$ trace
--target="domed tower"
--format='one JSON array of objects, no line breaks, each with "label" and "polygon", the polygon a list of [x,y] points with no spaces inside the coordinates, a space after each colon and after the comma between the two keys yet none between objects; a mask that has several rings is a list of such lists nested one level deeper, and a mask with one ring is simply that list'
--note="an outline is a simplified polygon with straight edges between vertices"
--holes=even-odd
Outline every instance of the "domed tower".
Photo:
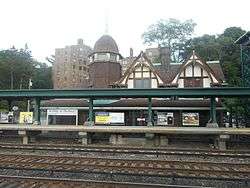
[{"label": "domed tower", "polygon": [[100,39],[98,39],[94,46],[94,50],[92,54],[89,55],[90,59],[89,72],[89,76],[90,86],[94,88],[109,88],[114,82],[119,80],[121,77],[121,66],[119,62],[118,64],[118,60],[122,57],[119,53],[118,47],[115,41],[111,36],[107,35],[103,35]]}]

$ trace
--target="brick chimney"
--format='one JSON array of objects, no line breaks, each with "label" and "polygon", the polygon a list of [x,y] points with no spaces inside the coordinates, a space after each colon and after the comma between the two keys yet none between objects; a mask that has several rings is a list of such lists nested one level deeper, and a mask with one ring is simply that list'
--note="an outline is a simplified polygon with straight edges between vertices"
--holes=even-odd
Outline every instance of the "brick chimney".
[{"label": "brick chimney", "polygon": [[133,56],[133,48],[130,48],[130,58],[134,57]]}]

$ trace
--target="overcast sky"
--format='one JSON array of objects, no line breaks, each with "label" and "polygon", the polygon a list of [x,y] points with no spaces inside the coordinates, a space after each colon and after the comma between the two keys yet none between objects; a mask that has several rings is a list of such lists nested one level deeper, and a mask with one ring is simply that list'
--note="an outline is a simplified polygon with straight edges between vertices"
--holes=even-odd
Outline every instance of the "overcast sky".
[{"label": "overcast sky", "polygon": [[205,34],[219,34],[226,28],[232,26],[239,26],[246,30],[250,30],[249,10],[250,4],[250,0],[1,0],[0,3],[0,49],[5,49],[14,45],[18,48],[24,47],[25,43],[28,43],[34,57],[39,60],[45,62],[45,57],[54,54],[54,49],[63,47],[67,45],[75,44],[78,38],[82,38],[85,44],[93,47],[96,40],[105,33],[106,20],[108,20],[108,32],[116,41],[123,56],[128,56],[130,46],[134,49],[135,55],[147,47],[143,43],[141,36],[150,24],[154,23],[160,19],[176,18],[181,20],[192,19],[197,23],[195,30],[194,36],[199,36]]}]

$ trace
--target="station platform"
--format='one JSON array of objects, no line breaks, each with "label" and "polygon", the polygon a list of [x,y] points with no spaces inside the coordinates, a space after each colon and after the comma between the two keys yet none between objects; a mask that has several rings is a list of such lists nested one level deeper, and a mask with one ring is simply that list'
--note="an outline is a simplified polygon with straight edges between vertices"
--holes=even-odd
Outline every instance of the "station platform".
[{"label": "station platform", "polygon": [[115,134],[124,133],[141,133],[164,134],[188,134],[211,135],[250,135],[250,128],[218,128],[196,127],[171,127],[153,126],[149,127],[145,126],[89,126],[77,125],[79,126],[71,125],[49,125],[45,126],[39,125],[33,125],[13,124],[0,124],[0,131],[8,130],[19,131],[60,131],[75,132],[98,133],[111,133]]}]

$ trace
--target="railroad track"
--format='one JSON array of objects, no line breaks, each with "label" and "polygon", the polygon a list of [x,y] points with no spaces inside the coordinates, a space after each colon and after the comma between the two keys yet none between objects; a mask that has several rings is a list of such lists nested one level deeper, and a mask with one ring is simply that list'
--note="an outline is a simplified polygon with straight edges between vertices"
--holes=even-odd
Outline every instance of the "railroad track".
[{"label": "railroad track", "polygon": [[18,188],[22,187],[29,188],[40,187],[53,188],[57,187],[64,188],[154,188],[207,188],[209,187],[191,186],[174,185],[154,184],[139,183],[117,182],[98,181],[86,180],[80,180],[57,178],[51,178],[33,177],[11,176],[1,176],[0,174],[0,188],[7,188],[5,187]]},{"label": "railroad track", "polygon": [[209,150],[197,149],[193,150],[187,149],[177,149],[155,148],[147,148],[125,147],[109,147],[105,146],[105,147],[100,146],[96,147],[91,146],[67,145],[51,145],[47,144],[41,145],[31,144],[27,145],[17,144],[0,144],[0,149],[8,149],[31,150],[37,150],[56,151],[79,152],[93,152],[125,154],[133,154],[156,155],[176,155],[195,156],[199,156],[220,157],[243,158],[250,158],[250,151],[248,150],[239,150],[241,151],[229,150],[224,151],[216,150]]},{"label": "railroad track", "polygon": [[32,155],[14,155],[0,154],[1,161],[0,162],[0,168],[3,169],[29,170],[38,171],[60,172],[79,173],[89,173],[113,175],[147,176],[154,177],[161,177],[203,179],[235,180],[239,180],[250,181],[250,164],[226,163],[200,162],[169,161],[163,160],[143,160],[99,158],[81,157],[67,157]]}]

